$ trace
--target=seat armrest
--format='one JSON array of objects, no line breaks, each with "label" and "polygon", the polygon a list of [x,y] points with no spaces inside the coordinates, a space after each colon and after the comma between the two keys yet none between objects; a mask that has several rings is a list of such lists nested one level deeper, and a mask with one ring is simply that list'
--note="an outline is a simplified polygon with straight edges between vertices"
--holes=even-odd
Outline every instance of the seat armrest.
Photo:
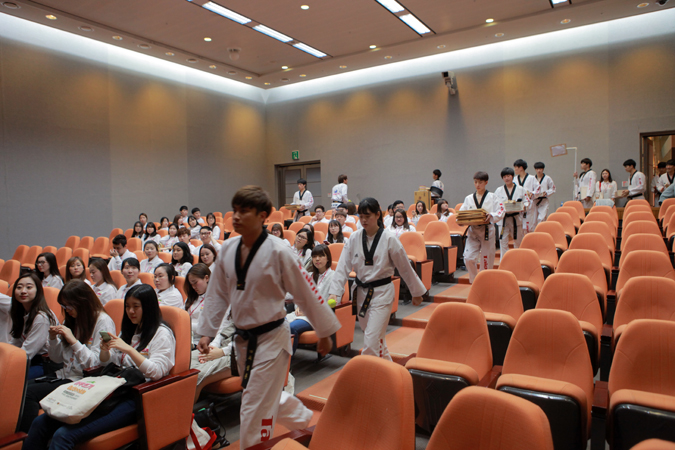
[{"label": "seat armrest", "polygon": [[0,440],[0,448],[3,447],[23,441],[27,436],[27,434],[23,432],[19,432],[12,434],[1,439]]},{"label": "seat armrest", "polygon": [[592,415],[595,417],[606,417],[607,411],[609,405],[609,401],[608,382],[599,380],[595,382],[593,403],[592,408]]},{"label": "seat armrest", "polygon": [[608,299],[611,298],[614,300],[616,300],[616,291],[614,290],[608,290],[607,293],[607,297]]},{"label": "seat armrest", "polygon": [[142,395],[147,392],[150,392],[157,389],[167,385],[173,383],[177,382],[181,380],[192,376],[196,376],[199,370],[195,369],[191,369],[182,373],[173,375],[169,375],[160,379],[161,380],[147,382],[134,386],[134,389]]},{"label": "seat armrest", "polygon": [[270,450],[281,441],[287,438],[293,440],[306,447],[309,445],[315,426],[313,426],[308,428],[299,430],[294,430],[282,435],[248,448],[247,450]]},{"label": "seat armrest", "polygon": [[612,325],[604,323],[602,328],[601,335],[601,342],[604,343],[611,343],[613,336],[613,329]]},{"label": "seat armrest", "polygon": [[407,362],[416,357],[416,352],[409,355],[409,356],[399,360],[395,361],[396,362],[401,365],[405,367],[405,366],[407,363]]},{"label": "seat armrest", "polygon": [[96,376],[100,375],[100,374],[105,366],[95,366],[88,369],[84,369],[83,372],[83,376],[87,377]]},{"label": "seat armrest", "polygon": [[491,389],[495,389],[498,378],[501,376],[503,366],[499,365],[496,365],[492,367],[491,371],[486,374],[479,382],[476,386],[482,387],[486,387]]},{"label": "seat armrest", "polygon": [[351,300],[347,302],[341,303],[335,306],[334,310],[336,310],[348,307],[351,308],[352,304]]}]

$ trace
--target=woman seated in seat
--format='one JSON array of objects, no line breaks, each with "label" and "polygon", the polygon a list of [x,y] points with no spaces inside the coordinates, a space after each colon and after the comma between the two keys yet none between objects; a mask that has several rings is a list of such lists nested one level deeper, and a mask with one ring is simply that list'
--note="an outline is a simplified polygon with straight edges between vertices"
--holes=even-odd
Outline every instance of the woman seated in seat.
[{"label": "woman seated in seat", "polygon": [[408,232],[412,232],[416,231],[415,227],[409,223],[406,213],[403,209],[397,209],[394,214],[394,219],[391,226],[388,230],[395,234],[397,238],[400,238],[401,234]]},{"label": "woman seated in seat", "polygon": [[159,250],[159,245],[154,241],[150,240],[145,242],[144,248],[144,252],[147,258],[147,259],[140,261],[140,269],[141,273],[153,273],[156,268],[163,262],[158,256]]},{"label": "woman seated in seat", "polygon": [[[156,381],[168,375],[175,363],[175,353],[176,343],[174,335],[169,326],[163,322],[156,293],[150,285],[140,285],[128,291],[125,298],[125,311],[122,321],[120,337],[111,334],[111,341],[100,343],[100,362],[104,365],[114,363],[120,366],[138,368],[148,380]],[[24,444],[25,449],[72,449],[78,444],[105,433],[137,423],[136,398],[124,398],[109,412],[94,412],[78,424],[68,425],[51,418],[45,414],[35,419]]]},{"label": "woman seated in seat", "polygon": [[344,243],[345,239],[342,231],[342,227],[337,220],[332,220],[329,222],[328,229],[329,232],[326,240],[329,244],[336,243]]},{"label": "woman seated in seat", "polygon": [[172,249],[173,247],[179,240],[177,235],[179,227],[177,224],[173,223],[168,226],[168,234],[165,236],[160,238],[160,244],[165,248]]},{"label": "woman seated in seat", "polygon": [[437,210],[436,215],[439,221],[443,222],[447,222],[448,218],[453,214],[449,206],[447,201],[443,199],[437,199]]},{"label": "woman seated in seat", "polygon": [[65,285],[58,295],[58,301],[64,311],[65,320],[63,325],[57,325],[49,327],[49,358],[55,363],[62,363],[63,367],[56,372],[49,381],[36,383],[32,380],[28,382],[20,431],[28,432],[32,423],[38,416],[40,408],[39,402],[59,386],[83,378],[83,370],[99,365],[100,339],[100,331],[104,331],[114,335],[116,331],[114,322],[105,312],[97,296],[89,285],[79,280],[73,280]]},{"label": "woman seated in seat", "polygon": [[138,221],[134,223],[134,224],[131,237],[136,238],[143,239],[144,233],[144,228],[143,224],[139,221]]},{"label": "woman seated in seat", "polygon": [[45,369],[43,363],[42,355],[48,352],[49,327],[58,325],[58,321],[50,309],[46,301],[41,281],[35,273],[29,272],[20,276],[15,282],[12,289],[12,297],[10,309],[10,316],[12,320],[10,332],[10,344],[23,349],[26,353],[31,366],[29,371],[28,380],[43,376]]},{"label": "woman seated in seat", "polygon": [[213,266],[217,257],[218,251],[210,244],[203,244],[200,249],[198,262],[206,265],[213,273]]},{"label": "woman seated in seat", "polygon": [[423,215],[428,214],[427,207],[426,209],[426,204],[422,201],[418,201],[415,206],[411,219],[411,222],[415,225],[417,225],[419,218]]},{"label": "woman seated in seat", "polygon": [[142,244],[145,249],[145,243],[150,241],[154,241],[158,246],[161,242],[161,236],[157,232],[154,222],[149,222],[145,228],[145,232],[142,238]]},{"label": "woman seated in seat", "polygon": [[159,302],[161,305],[172,306],[183,309],[183,297],[180,291],[175,286],[176,271],[172,265],[167,263],[162,263],[154,270],[154,281]]},{"label": "woman seated in seat", "polygon": [[272,225],[270,232],[270,234],[275,236],[281,239],[290,246],[291,246],[289,241],[284,238],[283,233],[283,228],[281,224],[277,223],[276,223]]},{"label": "woman seated in seat", "polygon": [[179,242],[173,245],[172,252],[172,265],[173,265],[177,275],[180,276],[186,277],[189,271],[192,267],[192,263],[194,259],[190,249],[186,243],[183,242]]},{"label": "woman seated in seat", "polygon": [[90,284],[86,277],[85,267],[82,259],[78,256],[74,256],[69,259],[66,265],[66,277],[65,282],[67,283],[75,279],[82,281],[88,284]]},{"label": "woman seated in seat", "polygon": [[217,381],[231,377],[231,373],[230,366],[231,362],[232,340],[235,330],[235,326],[230,320],[230,309],[228,309],[217,335],[209,345],[210,349],[209,354],[202,354],[196,349],[192,351],[191,358],[191,368],[199,370],[198,379],[195,396],[195,403],[198,401],[202,388]]},{"label": "woman seated in seat", "polygon": [[311,255],[314,244],[313,234],[310,230],[303,228],[297,232],[293,249],[294,253],[304,268],[309,268],[311,261]]},{"label": "woman seated in seat", "polygon": [[208,267],[204,264],[195,264],[189,271],[184,284],[184,288],[187,298],[184,307],[190,316],[192,325],[192,340],[193,346],[196,346],[201,336],[195,333],[199,321],[199,317],[203,309],[206,291],[211,273]]},{"label": "woman seated in seat", "polygon": [[199,241],[200,237],[199,231],[200,233],[201,226],[194,215],[190,215],[188,218],[188,223],[191,234],[191,239],[195,239]]},{"label": "woman seated in seat", "polygon": [[168,230],[168,228],[170,224],[168,217],[162,217],[160,221],[160,226],[158,231],[161,230]]},{"label": "woman seated in seat", "polygon": [[116,297],[118,289],[111,275],[106,262],[102,259],[97,258],[92,260],[89,266],[90,274],[93,283],[92,288],[103,305]]},{"label": "woman seated in seat", "polygon": [[220,240],[221,234],[221,230],[217,223],[215,215],[212,213],[208,213],[206,219],[207,224],[212,230],[212,235],[214,239],[219,240]]},{"label": "woman seated in seat", "polygon": [[58,264],[55,255],[49,252],[38,254],[35,264],[36,271],[41,283],[42,287],[53,287],[58,289],[62,288],[64,283],[58,269]]},{"label": "woman seated in seat", "polygon": [[142,284],[141,280],[139,278],[140,268],[140,264],[138,260],[133,258],[128,258],[123,261],[121,268],[121,272],[127,283],[119,288],[115,297],[119,299],[124,299],[128,291],[133,287]]}]

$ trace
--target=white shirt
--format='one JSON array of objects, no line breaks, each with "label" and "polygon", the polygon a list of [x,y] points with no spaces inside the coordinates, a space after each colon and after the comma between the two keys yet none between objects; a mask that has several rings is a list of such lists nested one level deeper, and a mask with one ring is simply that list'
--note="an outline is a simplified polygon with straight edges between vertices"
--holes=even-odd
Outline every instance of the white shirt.
[{"label": "white shirt", "polygon": [[190,230],[191,235],[191,239],[195,239],[199,240],[200,238],[200,232],[201,226],[198,224]]},{"label": "white shirt", "polygon": [[342,228],[342,231],[343,233],[348,232],[350,233],[354,231],[353,229],[345,224]]},{"label": "white shirt", "polygon": [[[535,179],[537,186],[537,190],[538,192],[535,196],[536,199],[543,198],[541,199],[548,198],[556,192],[556,188],[554,183],[550,176],[544,174],[544,177],[539,181],[535,175]],[[544,200],[540,201],[536,201],[535,204],[544,202]]]},{"label": "white shirt", "polygon": [[189,314],[191,319],[192,339],[193,344],[197,344],[203,335],[197,332],[200,318],[205,305],[206,294],[202,294],[197,298],[187,310],[188,314]]},{"label": "white shirt", "polygon": [[3,294],[0,294],[0,342],[5,343],[9,343],[11,337],[10,332],[12,325],[12,320],[10,315],[11,301],[11,297],[7,296]]},{"label": "white shirt", "polygon": [[403,226],[393,225],[387,229],[393,233],[396,237],[400,239],[401,234],[405,233],[406,232],[415,232],[416,228],[412,224],[408,224],[410,229],[406,230]]},{"label": "white shirt", "polygon": [[632,198],[638,198],[643,195],[646,190],[646,179],[644,174],[638,171],[635,171],[632,176],[629,176],[629,186],[628,190],[629,192],[629,196],[636,196]]},{"label": "white shirt", "polygon": [[[10,337],[10,344],[23,349],[26,353],[29,361],[36,356],[42,354],[47,353],[49,348],[49,327],[52,326],[46,313],[40,311],[36,316],[29,330],[24,330],[19,338]],[[28,317],[28,312],[23,316],[24,324]],[[52,314],[52,318],[55,324],[58,325],[58,321]]]},{"label": "white shirt", "polygon": [[154,271],[159,265],[163,263],[163,260],[156,256],[151,260],[147,259],[140,261],[140,273],[154,273]]},{"label": "white shirt", "polygon": [[[439,180],[437,180],[433,181],[432,186],[432,187],[436,187],[443,191],[445,190],[443,182]],[[439,195],[433,192],[431,192],[431,197],[439,197]]]},{"label": "white shirt", "polygon": [[139,285],[143,284],[139,278],[132,286],[128,286],[126,283],[118,289],[115,299],[116,298],[124,300],[125,298],[126,293],[132,288]]},{"label": "white shirt", "polygon": [[[111,350],[109,360],[101,364],[106,365],[112,362],[123,367],[136,367],[143,373],[147,380],[151,380],[156,381],[168,375],[175,364],[175,353],[176,341],[173,333],[168,327],[161,325],[157,330],[154,336],[145,348],[139,350],[139,353],[146,358],[139,367],[134,363],[131,357],[115,349]],[[136,348],[140,341],[140,334],[135,334],[131,340],[131,346]]]},{"label": "white shirt", "polygon": [[179,240],[177,236],[171,237],[171,236],[167,234],[167,236],[161,237],[160,242],[163,247],[168,248],[172,248],[174,244],[175,244],[180,241]]},{"label": "white shirt", "polygon": [[448,214],[440,214],[440,217],[437,219],[441,222],[447,223],[448,218],[454,214],[448,210]]},{"label": "white shirt", "polygon": [[[502,220],[505,216],[505,212],[503,204],[499,198],[494,193],[486,191],[482,207],[491,217],[490,222],[494,224]],[[472,194],[466,197],[459,211],[478,209],[478,205],[474,201],[474,195]]]},{"label": "white shirt", "polygon": [[125,248],[125,254],[117,256],[111,258],[109,262],[108,267],[110,271],[115,270],[121,270],[121,267],[124,260],[130,258],[138,259],[136,255],[132,252]]},{"label": "white shirt", "polygon": [[104,305],[109,301],[115,298],[118,291],[118,288],[115,286],[104,282],[99,286],[92,286],[93,291],[97,294],[102,304]]},{"label": "white shirt", "polygon": [[616,181],[608,182],[603,181],[596,183],[596,188],[597,192],[602,193],[602,199],[614,199],[617,189],[617,185]]},{"label": "white shirt", "polygon": [[212,235],[216,240],[220,240],[221,234],[221,230],[218,226],[214,226],[212,230]]},{"label": "white shirt", "polygon": [[167,289],[160,292],[157,288],[156,290],[158,298],[160,305],[173,306],[178,308],[183,309],[184,305],[183,297],[178,289],[173,285]]},{"label": "white shirt", "polygon": [[147,236],[149,237],[145,238],[145,234],[143,238],[142,239],[142,244],[141,248],[144,249],[145,247],[145,243],[148,241],[154,241],[158,246],[162,243],[161,242],[162,237],[158,234],[154,235],[156,236]]},{"label": "white shirt", "polygon": [[311,221],[311,223],[328,223],[331,221],[324,216],[323,219],[319,220],[316,220],[316,216],[314,216]]},{"label": "white shirt", "polygon": [[667,172],[666,172],[659,177],[657,183],[657,188],[659,192],[663,192],[663,190],[672,184],[672,181],[675,181],[675,177],[671,182],[671,180]]},{"label": "white shirt", "polygon": [[61,277],[59,276],[52,275],[50,274],[42,280],[42,286],[45,287],[53,287],[59,289],[61,289],[64,285],[64,283]]},{"label": "white shirt", "polygon": [[413,223],[411,224],[417,225],[421,216],[425,214],[416,214],[414,213],[410,220]]},{"label": "white shirt", "polygon": [[385,228],[389,228],[392,225],[393,221],[393,216],[389,215],[388,215],[384,217],[383,222]]},{"label": "white shirt", "polygon": [[176,271],[177,276],[179,276],[186,277],[188,272],[192,268],[192,264],[187,262],[182,264],[174,264],[174,268]]},{"label": "white shirt", "polygon": [[332,187],[331,195],[332,203],[348,203],[348,185],[344,183],[340,183]]},{"label": "white shirt", "polygon": [[298,259],[304,267],[311,258],[311,254],[312,250],[310,249],[302,249],[298,250],[295,246],[292,247],[293,253]]},{"label": "white shirt", "polygon": [[[316,285],[319,291],[320,298],[328,299],[331,282],[335,272],[329,267],[323,274],[320,274],[317,280]],[[303,320],[307,322],[311,325],[310,320],[304,314],[296,304],[295,306],[295,312],[289,316],[292,316],[292,319],[299,320]],[[289,322],[293,322],[290,319]],[[298,315],[301,313],[303,315]],[[287,320],[289,318],[287,315]]]},{"label": "white shirt", "polygon": [[303,205],[305,212],[297,211],[301,215],[309,215],[310,213],[309,211],[314,204],[314,200],[312,195],[309,190],[305,190],[302,195],[302,200],[300,197],[300,193],[298,190],[294,195],[292,204],[297,205]]},{"label": "white shirt", "polygon": [[[514,183],[523,188],[525,197],[529,200],[533,198],[537,194],[538,184],[533,175],[525,174],[523,182],[517,175],[514,179]],[[529,209],[534,204],[530,201],[525,207]]]},{"label": "white shirt", "polygon": [[116,328],[114,322],[105,312],[101,312],[98,317],[91,337],[84,346],[78,339],[74,345],[68,345],[61,336],[49,341],[49,356],[52,361],[56,363],[63,363],[64,367],[56,372],[59,379],[69,379],[73,381],[77,381],[83,377],[83,369],[88,369],[100,365],[100,341],[101,343],[100,331],[104,331],[116,335]]},{"label": "white shirt", "polygon": [[[579,177],[574,179],[575,193],[575,200],[583,200],[588,197],[594,198],[596,183],[597,179],[597,175],[594,170],[590,170],[581,173]],[[587,188],[586,197],[581,198],[581,188],[583,187]]]},{"label": "white shirt", "polygon": [[[200,255],[201,247],[202,249],[203,244],[199,246],[194,248],[195,249],[191,251],[192,254],[198,256]],[[212,245],[218,253],[221,249],[221,244],[212,242],[209,244]]]}]

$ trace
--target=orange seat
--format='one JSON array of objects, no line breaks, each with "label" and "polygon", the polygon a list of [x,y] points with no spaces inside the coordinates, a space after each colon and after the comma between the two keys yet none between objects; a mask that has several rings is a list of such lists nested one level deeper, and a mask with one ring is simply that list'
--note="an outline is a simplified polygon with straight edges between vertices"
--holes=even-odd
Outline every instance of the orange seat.
[{"label": "orange seat", "polygon": [[674,213],[670,217],[665,224],[664,233],[669,243],[669,247],[672,249],[673,236],[675,236],[675,204],[672,208]]},{"label": "orange seat", "polygon": [[607,282],[607,286],[611,286],[611,279],[613,263],[612,253],[608,250],[605,239],[603,236],[597,233],[580,233],[571,240],[570,249],[579,250],[589,250],[595,252],[599,257],[605,273]]},{"label": "orange seat", "polygon": [[553,442],[548,420],[541,408],[526,400],[494,390],[470,386],[459,392],[448,405],[428,443],[426,450],[468,449],[475,450],[517,450],[526,449],[553,450]]},{"label": "orange seat", "polygon": [[58,271],[59,269],[59,273],[62,279],[65,281],[66,277],[66,265],[61,265],[63,266],[59,266]]},{"label": "orange seat", "polygon": [[564,229],[560,223],[547,221],[537,224],[534,232],[540,232],[549,234],[553,239],[555,243],[557,250],[559,254],[568,249],[568,243],[565,234]]},{"label": "orange seat", "polygon": [[76,236],[73,235],[68,238],[65,244],[65,247],[69,247],[70,249],[74,251],[78,246],[80,242],[80,237]]},{"label": "orange seat", "polygon": [[123,235],[125,231],[120,228],[114,228],[111,232],[109,236],[109,242],[110,248],[108,249],[112,249],[112,240],[118,235]]},{"label": "orange seat", "polygon": [[633,211],[628,214],[623,216],[622,227],[627,227],[631,223],[640,220],[652,222],[658,225],[657,219],[656,219],[651,211]]},{"label": "orange seat", "polygon": [[416,204],[417,203],[414,203],[410,205],[407,210],[407,215],[409,219],[412,217],[412,214],[415,208]]},{"label": "orange seat", "polygon": [[57,262],[59,266],[66,265],[68,260],[73,256],[73,250],[69,247],[62,247],[57,251],[55,255]]},{"label": "orange seat", "polygon": [[634,250],[627,255],[624,261],[616,283],[616,296],[615,300],[618,305],[622,291],[625,285],[631,278],[643,276],[653,276],[667,278],[675,281],[675,272],[668,257],[661,252],[646,250]]},{"label": "orange seat", "polygon": [[578,274],[586,276],[590,281],[594,287],[598,303],[604,317],[607,311],[607,300],[608,286],[605,271],[598,255],[594,251],[588,250],[578,250],[569,250],[561,257],[558,267],[558,273],[563,273]]},{"label": "orange seat", "polygon": [[586,213],[584,208],[582,202],[578,201],[567,201],[563,203],[563,207],[572,207],[577,211],[577,215],[582,223],[585,219]]},{"label": "orange seat", "polygon": [[93,246],[90,250],[90,256],[93,257],[106,259],[110,257],[109,250],[110,246],[109,242],[109,238],[101,236],[97,238],[94,242]]},{"label": "orange seat", "polygon": [[670,442],[658,439],[649,439],[639,443],[639,444],[633,447],[632,446],[632,450],[675,450],[675,442]]},{"label": "orange seat", "polygon": [[622,249],[621,256],[619,260],[619,268],[620,270],[628,254],[636,250],[649,250],[661,252],[668,258],[670,258],[668,250],[661,236],[643,233],[631,234],[628,238],[622,241]]},{"label": "orange seat", "polygon": [[[512,334],[518,320],[523,312],[523,306],[520,291],[516,277],[510,272],[504,270],[488,269],[478,273],[470,289],[466,303],[475,305],[481,308],[487,322],[494,365],[502,365]],[[494,289],[497,285],[500,289]]]},{"label": "orange seat", "polygon": [[628,214],[629,212],[641,210],[648,211],[652,211],[652,207],[647,200],[641,199],[636,199],[628,201],[624,208],[624,215]]},{"label": "orange seat", "polygon": [[[139,238],[128,238],[127,241],[127,249],[132,252],[138,251],[142,251],[142,240]],[[199,241],[199,245],[201,245],[201,241]]]},{"label": "orange seat", "polygon": [[283,238],[287,240],[293,248],[295,244],[296,232],[291,230],[283,230]]},{"label": "orange seat", "polygon": [[329,244],[328,248],[331,253],[332,265],[332,269],[335,270],[337,266],[337,264],[340,258],[344,245],[343,243],[332,243],[334,244]]},{"label": "orange seat", "polygon": [[11,293],[10,284],[7,282],[3,280],[0,280],[0,294],[3,294],[11,297]]},{"label": "orange seat", "polygon": [[138,250],[133,252],[136,256],[139,262],[143,260],[147,259],[147,257],[143,251],[138,251]]},{"label": "orange seat", "polygon": [[618,228],[618,212],[616,208],[617,207],[613,207],[605,205],[596,205],[591,208],[589,213],[600,212],[607,213],[609,214],[613,224],[614,224],[614,228]]},{"label": "orange seat", "polygon": [[417,232],[424,234],[425,230],[426,229],[428,224],[435,221],[438,221],[438,217],[434,214],[425,214],[419,217],[418,223],[415,226]]},{"label": "orange seat", "polygon": [[548,277],[542,289],[536,309],[551,309],[567,311],[573,314],[578,320],[584,335],[592,364],[594,375],[598,370],[600,359],[600,341],[603,324],[603,318],[601,309],[598,303],[594,287],[588,277],[579,274],[559,273]]},{"label": "orange seat", "polygon": [[499,270],[504,270],[512,272],[518,281],[524,310],[534,309],[542,286],[544,282],[544,278],[538,255],[534,250],[519,248],[510,250],[502,256],[500,261]]},{"label": "orange seat", "polygon": [[608,249],[613,257],[615,249],[616,246],[614,237],[612,235],[609,227],[606,223],[598,221],[596,222],[590,221],[587,215],[587,220],[583,223],[579,230],[579,234],[592,233],[599,234],[603,237]]},{"label": "orange seat", "polygon": [[577,229],[577,231],[581,224],[581,218],[579,217],[577,209],[574,207],[569,207],[564,206],[557,208],[555,212],[558,213],[566,213],[569,215],[573,222],[576,229]]},{"label": "orange seat", "polygon": [[582,330],[576,317],[566,311],[542,309],[524,312],[516,326],[504,363],[502,375],[497,382],[497,389],[532,401],[542,407],[549,420],[555,448],[585,448],[591,430],[591,410],[594,394],[593,376],[591,363]]},{"label": "orange seat", "polygon": [[[345,289],[340,304],[334,308],[334,312],[342,327],[335,333],[335,346],[338,350],[340,355],[347,355],[351,347],[354,337],[355,324],[356,320],[356,316],[351,314],[352,305],[349,299],[350,293],[348,283],[345,283]],[[308,345],[313,345],[317,343],[319,339],[314,330],[304,332],[300,335],[299,344]]]},{"label": "orange seat", "polygon": [[127,240],[131,238],[133,233],[133,228],[129,228],[124,231],[124,234],[127,239]]},{"label": "orange seat", "polygon": [[281,207],[280,207],[278,211],[281,212],[282,212],[284,220],[289,220],[293,218],[294,212],[294,211],[289,210],[283,206]]},{"label": "orange seat", "polygon": [[300,231],[304,226],[305,224],[302,222],[294,222],[289,226],[288,230],[292,231],[296,233]]},{"label": "orange seat", "polygon": [[20,263],[23,261],[25,256],[29,249],[29,246],[25,245],[22,244],[17,247],[13,255],[12,259],[17,261]]},{"label": "orange seat", "polygon": [[223,216],[223,221],[227,220],[227,219],[232,217],[233,215],[233,211],[227,211]]},{"label": "orange seat", "polygon": [[615,240],[617,236],[618,219],[611,214],[607,212],[599,211],[588,213],[588,215],[584,223],[597,222],[605,223],[606,224],[611,235]]},{"label": "orange seat", "polygon": [[15,433],[20,421],[23,410],[29,364],[25,351],[8,343],[0,343],[0,366],[5,370],[0,370],[0,397],[2,404],[0,411],[0,441],[7,443],[1,448],[11,450],[20,450],[26,433]]},{"label": "orange seat", "polygon": [[232,219],[231,215],[223,220],[223,226],[221,227],[225,234],[226,233],[230,233],[234,231]]},{"label": "orange seat", "polygon": [[419,233],[415,232],[402,233],[399,239],[409,259],[413,264],[417,274],[427,290],[431,289],[433,270],[433,261],[428,259],[423,236]]},{"label": "orange seat", "polygon": [[31,246],[26,253],[23,260],[21,262],[23,266],[33,269],[35,268],[35,263],[38,256],[40,254],[43,252],[43,248],[40,246]]},{"label": "orange seat", "polygon": [[545,278],[549,276],[551,273],[555,273],[558,262],[558,256],[556,246],[554,240],[548,233],[536,232],[537,231],[526,234],[523,238],[519,248],[522,248],[534,250],[537,254],[539,258]]},{"label": "orange seat", "polygon": [[147,284],[153,287],[154,288],[156,288],[154,281],[154,274],[150,273],[139,273],[139,278],[143,284]]},{"label": "orange seat", "polygon": [[549,215],[547,221],[559,222],[562,226],[569,244],[569,240],[576,235],[576,229],[571,217],[568,213],[560,213],[556,212]]},{"label": "orange seat", "polygon": [[81,258],[84,263],[85,267],[89,264],[90,254],[89,256],[89,252],[90,251],[85,248],[79,248],[74,251],[73,252],[73,257],[77,256]]},{"label": "orange seat", "polygon": [[441,304],[433,312],[425,329],[416,356],[406,363],[406,367],[412,376],[417,415],[416,424],[424,430],[433,431],[444,410],[454,395],[466,386],[475,385],[492,370],[492,357],[489,335],[485,317],[481,309],[477,305],[450,302]]},{"label": "orange seat", "polygon": [[56,255],[58,248],[54,246],[45,246],[42,251],[45,253],[52,253]]},{"label": "orange seat", "polygon": [[631,235],[641,233],[646,233],[653,234],[660,237],[663,236],[658,226],[655,222],[638,220],[630,223],[627,226],[623,227],[621,249],[622,251],[625,242]]},{"label": "orange seat", "polygon": [[326,234],[324,232],[315,230],[314,238],[316,242],[322,243],[324,242],[326,238]]},{"label": "orange seat", "polygon": [[115,284],[118,288],[126,284],[126,280],[123,275],[122,275],[120,270],[114,270],[110,271],[111,276]]},{"label": "orange seat", "polygon": [[158,256],[163,262],[164,263],[168,263],[170,264],[172,260],[172,254],[169,252],[160,252],[159,251]]},{"label": "orange seat", "polygon": [[608,383],[609,397],[608,440],[613,450],[629,449],[639,442],[652,438],[657,438],[673,441],[675,431],[675,385],[672,372],[675,365],[675,353],[672,346],[675,341],[675,322],[646,319],[638,319],[629,323],[616,347]]},{"label": "orange seat", "polygon": [[665,216],[671,206],[675,205],[675,198],[664,199],[660,206],[659,211],[659,220],[662,220]]},{"label": "orange seat", "polygon": [[312,217],[309,215],[305,216],[301,216],[298,220],[298,222],[305,224],[309,223],[310,222]]},{"label": "orange seat", "polygon": [[7,282],[11,285],[14,283],[19,276],[21,266],[20,262],[12,259],[6,261],[0,270],[0,280],[3,280]]},{"label": "orange seat", "polygon": [[185,277],[180,276],[176,276],[175,279],[175,286],[179,291],[183,297],[183,301],[185,302],[187,298],[187,294],[186,294],[184,286],[185,282]]},{"label": "orange seat", "polygon": [[265,223],[270,222],[278,222],[283,224],[284,220],[284,216],[282,212],[280,211],[276,211],[271,213]]},{"label": "orange seat", "polygon": [[61,324],[63,324],[65,318],[63,309],[58,302],[58,297],[60,290],[56,288],[50,287],[43,287],[44,295],[47,303],[50,309]]},{"label": "orange seat", "polygon": [[85,236],[83,237],[82,237],[79,243],[74,250],[78,249],[79,248],[84,248],[90,251],[94,244],[94,238],[91,236]]},{"label": "orange seat", "polygon": [[316,223],[312,226],[314,226],[315,232],[323,232],[327,237],[328,233],[328,223],[320,222],[318,223]]},{"label": "orange seat", "polygon": [[442,272],[448,278],[453,275],[456,270],[457,264],[457,247],[453,247],[449,228],[446,223],[437,220],[429,223],[425,229],[424,238],[425,245],[427,249],[427,255],[441,252],[441,263],[438,269],[434,268],[434,272]]}]

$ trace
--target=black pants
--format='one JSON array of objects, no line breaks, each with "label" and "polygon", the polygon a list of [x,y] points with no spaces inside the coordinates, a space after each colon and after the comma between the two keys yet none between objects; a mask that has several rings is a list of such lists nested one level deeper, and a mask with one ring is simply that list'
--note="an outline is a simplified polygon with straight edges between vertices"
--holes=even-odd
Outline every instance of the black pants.
[{"label": "black pants", "polygon": [[28,432],[34,419],[37,418],[40,408],[39,402],[58,387],[73,381],[69,379],[64,379],[51,382],[35,382],[35,380],[28,380],[23,415],[19,430],[23,432]]}]

